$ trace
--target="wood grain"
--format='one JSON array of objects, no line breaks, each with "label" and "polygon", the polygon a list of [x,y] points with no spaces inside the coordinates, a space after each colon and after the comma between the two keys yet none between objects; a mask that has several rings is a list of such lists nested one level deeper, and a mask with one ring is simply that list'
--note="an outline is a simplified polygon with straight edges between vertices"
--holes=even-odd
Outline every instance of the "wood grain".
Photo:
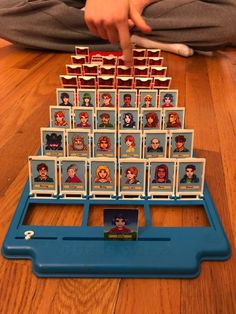
[{"label": "wood grain", "polygon": [[[10,261],[0,256],[0,313],[114,313],[118,314],[129,313],[223,313],[236,313],[235,245],[236,241],[236,190],[235,186],[236,174],[236,133],[236,50],[229,49],[215,53],[214,57],[196,55],[188,59],[163,52],[169,75],[173,77],[171,88],[179,89],[179,105],[186,107],[186,127],[195,129],[195,148],[197,156],[207,158],[206,175],[207,182],[221,220],[231,244],[233,254],[229,260],[224,262],[203,262],[200,277],[191,280],[155,279],[39,279],[33,275],[30,261],[22,260]],[[28,175],[27,156],[36,154],[40,143],[40,127],[48,125],[49,117],[48,107],[56,103],[55,89],[59,86],[59,74],[65,73],[65,64],[70,62],[70,54],[35,51],[19,49],[0,39],[0,88],[3,102],[0,108],[0,160],[1,170],[0,193],[0,224],[1,228],[0,237],[1,245],[7,231]],[[162,208],[151,210],[151,218],[155,226],[200,226],[209,224],[201,208],[196,207],[189,210],[182,208],[166,211]],[[65,208],[58,209],[52,207],[49,212],[46,207],[33,206],[27,216],[25,223],[48,225],[80,225],[82,215],[81,209],[71,206],[68,215]],[[88,225],[102,225],[101,207],[97,206],[90,209]],[[140,207],[140,225],[145,226],[144,209]]]}]

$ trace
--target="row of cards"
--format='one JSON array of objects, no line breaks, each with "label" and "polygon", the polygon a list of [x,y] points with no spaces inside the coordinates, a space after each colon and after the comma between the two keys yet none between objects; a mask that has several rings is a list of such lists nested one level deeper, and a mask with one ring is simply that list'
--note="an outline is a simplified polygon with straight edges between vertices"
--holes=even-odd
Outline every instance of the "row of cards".
[{"label": "row of cards", "polygon": [[94,129],[104,129],[123,130],[127,129],[138,130],[157,130],[164,129],[168,130],[179,129],[184,129],[185,107],[167,108],[142,108],[140,113],[139,108],[119,108],[118,115],[116,108],[96,108],[94,113],[94,108],[74,107],[66,107],[50,106],[50,127],[65,128],[84,128],[92,130]]},{"label": "row of cards", "polygon": [[112,76],[108,75],[100,76],[90,76],[64,75],[60,75],[60,79],[62,87],[95,88],[127,88],[146,89],[151,88],[149,89],[157,88],[161,89],[162,88],[168,89],[170,86],[172,78],[171,77],[161,76],[144,77],[138,76],[137,77],[131,76]]},{"label": "row of cards", "polygon": [[56,92],[57,104],[59,106],[79,106],[87,108],[92,107],[105,107],[134,108],[150,108],[154,107],[169,108],[177,107],[178,103],[178,90],[159,90],[159,96],[158,94],[158,90],[140,90],[138,94],[136,89],[129,89],[127,90],[121,89],[117,91],[116,89],[78,89],[77,91],[73,88],[71,89],[67,88],[57,88]]},{"label": "row of cards", "polygon": [[135,158],[159,158],[163,157],[180,158],[192,157],[193,153],[194,130],[186,129],[169,131],[163,130],[154,131],[148,130],[143,133],[138,130],[132,130],[132,132],[124,130],[117,133],[111,130],[95,130],[91,133],[90,130],[77,129],[79,130],[71,129],[64,130],[53,128],[41,128],[41,152],[43,156],[62,157],[66,156],[75,157],[84,157],[88,158],[92,157],[104,157]]},{"label": "row of cards", "polygon": [[39,156],[31,156],[29,159],[29,170],[30,192],[40,198],[40,194],[57,195],[61,195],[65,197],[85,197],[88,195],[93,198],[110,198],[118,196],[125,198],[136,197],[141,198],[145,196],[157,198],[161,196],[172,197],[176,196],[178,197],[186,195],[199,196],[203,196],[203,191],[205,172],[205,159],[201,158],[174,159],[170,158],[157,159],[153,158],[148,160],[142,159],[118,159],[118,164],[116,158],[76,158],[68,157],[56,159],[58,158]]},{"label": "row of cards", "polygon": [[[86,59],[86,61],[90,60],[90,56],[92,60],[94,56],[95,57],[101,57],[109,60],[113,58],[116,60],[118,57],[122,59],[121,56],[121,52],[113,52],[112,54],[109,52],[104,52],[101,54],[100,54],[97,52],[90,52],[90,51],[89,47],[85,46],[75,46],[75,55],[78,56],[85,56],[89,59]],[[132,48],[133,57],[144,57],[148,58],[155,57],[160,57],[161,53],[161,50],[159,49],[151,48],[145,49],[147,48],[134,48],[133,50]]]}]

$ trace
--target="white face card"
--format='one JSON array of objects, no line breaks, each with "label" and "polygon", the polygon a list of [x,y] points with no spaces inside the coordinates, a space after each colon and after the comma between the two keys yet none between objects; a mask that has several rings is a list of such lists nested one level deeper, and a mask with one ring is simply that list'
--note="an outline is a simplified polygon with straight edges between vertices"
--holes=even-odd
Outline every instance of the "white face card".
[{"label": "white face card", "polygon": [[78,107],[73,109],[73,127],[76,128],[81,128],[93,130],[94,118],[94,113],[93,108],[86,108]]},{"label": "white face card", "polygon": [[184,129],[182,130],[174,130],[170,131],[169,156],[172,158],[188,158],[192,157],[193,153],[193,148],[194,130],[190,130]]},{"label": "white face card", "polygon": [[114,108],[96,108],[95,121],[95,125],[97,129],[108,129],[115,130],[116,128],[116,109]]},{"label": "white face card", "polygon": [[107,108],[115,108],[116,106],[116,90],[114,89],[99,89],[98,92],[98,107]]},{"label": "white face card", "polygon": [[135,131],[120,131],[119,134],[119,157],[122,158],[141,158],[142,148],[142,136],[141,131],[137,130],[133,130]]},{"label": "white face card", "polygon": [[63,195],[67,196],[72,195],[78,195],[82,196],[86,195],[87,181],[87,159],[83,158],[80,158],[66,157],[64,158],[60,158],[59,161],[59,182],[60,194]]},{"label": "white face card", "polygon": [[131,90],[124,90],[120,89],[118,92],[118,107],[121,108],[136,108],[137,106],[137,91],[135,90],[129,89]]},{"label": "white face card", "polygon": [[96,157],[116,157],[116,134],[115,130],[94,130],[93,135],[93,156]]},{"label": "white face card", "polygon": [[157,90],[152,90],[148,89],[150,90],[140,90],[139,97],[139,107],[142,108],[150,108],[157,107]]},{"label": "white face card", "polygon": [[57,157],[61,157],[65,156],[66,151],[65,140],[65,131],[64,129],[52,128],[42,128],[40,129],[41,133],[41,151],[42,155],[47,156]]},{"label": "white face card", "polygon": [[81,157],[90,158],[91,156],[90,134],[90,130],[82,129],[69,129],[71,130],[66,130],[67,146],[67,156],[73,157],[78,156],[76,157]]},{"label": "white face card", "polygon": [[116,166],[116,158],[107,158],[101,157],[103,158],[91,158],[90,161],[89,175],[90,181],[90,195],[91,195],[96,198],[97,197],[105,197],[103,198],[115,196],[116,192],[116,177],[117,173]]},{"label": "white face card", "polygon": [[139,130],[140,126],[139,119],[139,109],[137,108],[121,108],[119,109],[120,125],[120,129],[123,130],[128,130],[132,129],[135,130]]},{"label": "white face card", "polygon": [[164,89],[166,90],[160,90],[159,93],[159,107],[164,108],[170,108],[177,107],[178,103],[178,90],[170,90]]},{"label": "white face card", "polygon": [[45,194],[56,195],[57,193],[57,159],[52,157],[40,156],[30,156],[28,161],[29,167],[29,178],[30,190],[30,194],[36,194],[40,196],[40,194]]},{"label": "white face card", "polygon": [[56,91],[57,101],[57,105],[59,106],[63,106],[63,107],[67,106],[71,107],[76,104],[75,97],[76,90],[71,88],[57,88]]},{"label": "white face card", "polygon": [[63,106],[57,107],[59,106],[50,106],[50,127],[55,128],[70,128],[71,126],[71,107]]},{"label": "white face card", "polygon": [[160,130],[162,125],[162,112],[161,108],[152,108],[148,109],[143,109],[141,110],[142,122],[142,129],[145,130]]},{"label": "white face card", "polygon": [[78,106],[83,107],[89,108],[90,107],[95,107],[96,105],[96,89],[81,89],[81,88],[77,90],[77,96]]},{"label": "white face card", "polygon": [[185,108],[177,107],[179,108],[164,108],[163,115],[163,128],[168,130],[179,129],[184,129],[184,128]]},{"label": "white face card", "polygon": [[119,195],[124,196],[122,197],[129,196],[145,196],[146,192],[145,190],[146,182],[146,160],[142,159],[121,159],[123,158],[119,159]]},{"label": "white face card", "polygon": [[175,192],[175,181],[176,165],[176,161],[175,159],[165,158],[150,158],[148,162],[148,195],[157,198],[164,195],[171,196],[173,197]]},{"label": "white face card", "polygon": [[144,137],[143,154],[144,158],[160,158],[167,157],[167,131],[163,130],[155,131],[145,130],[144,133]]},{"label": "white face card", "polygon": [[198,196],[203,195],[204,184],[205,174],[205,159],[203,158],[188,158],[183,159],[177,159],[177,175],[176,194],[177,196],[188,195]]}]

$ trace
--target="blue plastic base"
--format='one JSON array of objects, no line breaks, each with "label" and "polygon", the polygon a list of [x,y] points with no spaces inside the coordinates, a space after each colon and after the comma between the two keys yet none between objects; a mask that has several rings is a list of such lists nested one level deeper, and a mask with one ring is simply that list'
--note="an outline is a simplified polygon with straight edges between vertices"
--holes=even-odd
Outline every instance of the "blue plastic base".
[{"label": "blue plastic base", "polygon": [[[6,257],[12,259],[31,259],[34,273],[40,277],[122,277],[145,278],[187,278],[196,277],[200,272],[201,261],[208,260],[225,260],[229,258],[231,253],[230,246],[221,224],[206,185],[204,191],[204,199],[194,200],[142,200],[91,200],[35,199],[29,198],[29,187],[27,182],[2,248],[2,254]],[[146,227],[139,227],[138,241],[105,241],[103,227],[91,227],[87,225],[89,205],[102,204],[106,208],[114,205],[143,205],[146,221]],[[22,225],[30,204],[82,204],[84,207],[82,225],[73,227],[55,226],[40,226]],[[151,226],[150,209],[152,205],[185,206],[199,205],[204,207],[210,226],[206,227],[155,227]],[[24,232],[28,230],[33,230],[35,234],[30,240],[25,240]]]}]

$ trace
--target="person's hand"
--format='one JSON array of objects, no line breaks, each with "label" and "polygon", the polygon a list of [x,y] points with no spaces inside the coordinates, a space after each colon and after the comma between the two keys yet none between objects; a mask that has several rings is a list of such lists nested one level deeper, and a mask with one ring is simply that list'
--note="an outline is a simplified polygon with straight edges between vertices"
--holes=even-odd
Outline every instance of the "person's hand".
[{"label": "person's hand", "polygon": [[132,53],[132,47],[129,30],[129,20],[131,20],[133,24],[143,32],[150,32],[151,29],[146,23],[137,9],[133,0],[87,0],[85,8],[85,21],[91,33],[109,41],[111,43],[118,43],[119,41],[122,50],[125,63],[127,66],[131,66],[133,62]]}]

